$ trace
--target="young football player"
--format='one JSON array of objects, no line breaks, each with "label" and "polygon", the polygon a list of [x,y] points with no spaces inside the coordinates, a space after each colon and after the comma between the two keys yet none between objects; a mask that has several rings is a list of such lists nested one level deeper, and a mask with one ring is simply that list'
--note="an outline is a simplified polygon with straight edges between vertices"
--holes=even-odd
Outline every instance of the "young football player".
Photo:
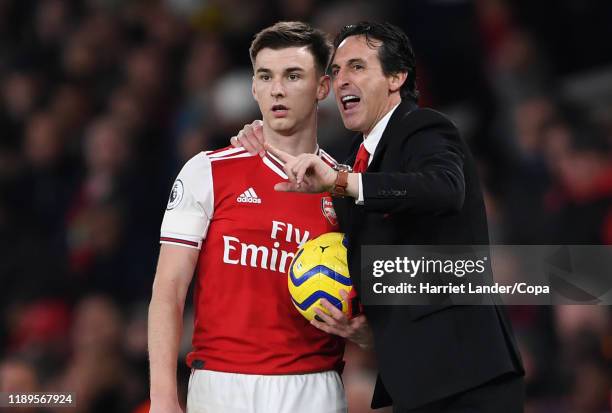
[{"label": "young football player", "polygon": [[[286,273],[297,248],[309,239],[338,229],[335,215],[328,194],[304,195],[274,191],[274,184],[287,178],[278,159],[268,153],[252,156],[245,149],[228,147],[216,151],[200,153],[185,164],[173,185],[161,229],[161,248],[149,311],[149,345],[151,376],[151,413],[178,413],[182,411],[177,396],[176,366],[186,293],[193,278],[195,315],[192,351],[187,355],[187,363],[192,368],[187,401],[187,413],[222,412],[310,412],[329,413],[347,411],[341,376],[344,339],[315,328],[293,307],[288,291]],[[317,103],[329,94],[330,80],[324,73],[331,55],[331,46],[322,32],[300,22],[280,22],[257,33],[250,49],[254,73],[252,91],[261,111],[265,138],[276,147],[294,155],[305,153],[317,154],[331,165],[335,162],[317,146]]]}]

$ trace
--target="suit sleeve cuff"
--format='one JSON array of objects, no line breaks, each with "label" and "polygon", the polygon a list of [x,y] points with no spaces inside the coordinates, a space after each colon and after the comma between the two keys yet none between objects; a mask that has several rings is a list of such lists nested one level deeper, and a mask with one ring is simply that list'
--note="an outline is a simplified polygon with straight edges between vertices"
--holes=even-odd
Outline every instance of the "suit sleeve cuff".
[{"label": "suit sleeve cuff", "polygon": [[363,205],[364,203],[363,188],[362,179],[362,175],[363,174],[359,173],[358,180],[358,197],[355,201],[355,204],[359,205]]}]

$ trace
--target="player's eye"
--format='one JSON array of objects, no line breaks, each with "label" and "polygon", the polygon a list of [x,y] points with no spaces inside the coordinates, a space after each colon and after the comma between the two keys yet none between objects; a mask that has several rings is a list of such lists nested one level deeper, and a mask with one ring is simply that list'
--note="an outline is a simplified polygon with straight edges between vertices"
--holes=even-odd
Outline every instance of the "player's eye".
[{"label": "player's eye", "polygon": [[338,74],[339,73],[339,69],[337,68],[335,68],[331,70],[331,76],[335,78]]},{"label": "player's eye", "polygon": [[356,70],[360,70],[364,69],[364,66],[360,64],[356,63],[354,64],[353,65],[353,69]]},{"label": "player's eye", "polygon": [[262,74],[259,76],[260,80],[265,81],[266,81],[270,80],[270,76],[267,74]]},{"label": "player's eye", "polygon": [[296,73],[292,73],[288,75],[289,80],[297,80],[301,77]]}]

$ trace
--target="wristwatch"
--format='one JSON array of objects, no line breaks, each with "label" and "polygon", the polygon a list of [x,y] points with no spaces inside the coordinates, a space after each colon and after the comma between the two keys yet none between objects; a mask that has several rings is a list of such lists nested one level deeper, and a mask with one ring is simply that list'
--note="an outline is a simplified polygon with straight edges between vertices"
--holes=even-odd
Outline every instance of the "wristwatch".
[{"label": "wristwatch", "polygon": [[335,197],[342,197],[346,196],[348,183],[348,175],[352,170],[351,166],[340,164],[334,165],[334,169],[338,172],[332,189],[330,193]]}]

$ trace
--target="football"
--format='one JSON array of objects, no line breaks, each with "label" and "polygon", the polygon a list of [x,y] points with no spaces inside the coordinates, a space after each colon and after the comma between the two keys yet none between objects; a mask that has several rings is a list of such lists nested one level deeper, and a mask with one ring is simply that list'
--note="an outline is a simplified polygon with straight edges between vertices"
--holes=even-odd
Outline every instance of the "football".
[{"label": "football", "polygon": [[346,242],[344,234],[334,232],[324,234],[314,239],[307,241],[297,252],[289,268],[288,277],[288,286],[293,304],[306,319],[311,320],[316,317],[315,308],[319,308],[326,313],[330,313],[321,305],[320,300],[324,298],[350,318],[352,312],[351,303],[345,301],[338,292],[342,289],[351,294],[353,286],[348,270]]}]

